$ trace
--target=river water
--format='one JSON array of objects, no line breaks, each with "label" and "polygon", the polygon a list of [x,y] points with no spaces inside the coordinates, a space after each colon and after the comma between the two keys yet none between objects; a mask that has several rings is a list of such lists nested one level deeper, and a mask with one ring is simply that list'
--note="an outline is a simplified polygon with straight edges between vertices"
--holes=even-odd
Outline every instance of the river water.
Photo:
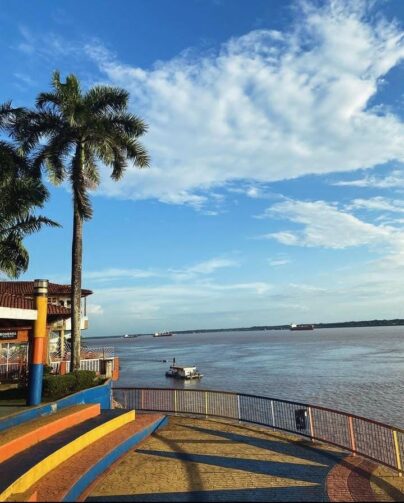
[{"label": "river water", "polygon": [[[135,338],[102,338],[102,344],[114,346],[116,355],[120,357],[121,377],[115,385],[141,387],[174,387],[192,389],[211,389],[249,393],[277,398],[300,401],[346,411],[404,428],[404,327],[385,327],[328,329],[294,332],[288,330],[276,331],[216,332],[201,334],[176,334],[171,337],[142,336]],[[183,381],[164,377],[174,356],[177,364],[197,365],[204,376],[201,380]]]}]

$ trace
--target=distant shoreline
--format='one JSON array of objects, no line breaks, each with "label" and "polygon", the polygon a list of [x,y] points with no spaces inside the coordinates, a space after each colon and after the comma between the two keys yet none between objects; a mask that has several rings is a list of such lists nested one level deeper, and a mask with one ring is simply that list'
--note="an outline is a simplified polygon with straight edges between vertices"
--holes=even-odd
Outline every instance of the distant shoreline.
[{"label": "distant shoreline", "polygon": [[[404,326],[404,319],[393,319],[391,320],[377,320],[355,321],[328,323],[314,323],[312,324],[315,329],[330,328],[345,328],[366,327],[389,326]],[[274,325],[272,326],[263,326],[241,327],[231,328],[209,329],[197,329],[177,331],[173,331],[174,334],[198,334],[215,332],[244,331],[256,331],[279,330],[289,330],[291,325]],[[84,339],[102,339],[107,337],[112,338],[122,338],[124,334],[119,335],[105,336],[82,337]],[[136,337],[154,335],[151,333],[144,333],[140,334],[127,334],[132,338]]]}]

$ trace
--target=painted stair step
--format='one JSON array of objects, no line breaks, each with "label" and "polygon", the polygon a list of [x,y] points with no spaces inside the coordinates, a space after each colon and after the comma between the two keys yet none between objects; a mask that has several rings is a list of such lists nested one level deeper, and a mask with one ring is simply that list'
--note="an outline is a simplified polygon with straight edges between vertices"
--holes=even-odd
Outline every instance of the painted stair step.
[{"label": "painted stair step", "polygon": [[60,432],[76,425],[100,414],[100,404],[81,404],[38,418],[8,429],[0,433],[0,464],[26,449]]},{"label": "painted stair step", "polygon": [[99,416],[85,421],[75,426],[53,436],[20,453],[3,463],[1,467],[0,490],[0,501],[4,501],[12,495],[25,492],[43,476],[67,459],[97,440],[129,422],[133,421],[135,417],[135,412],[120,409],[103,411]]},{"label": "painted stair step", "polygon": [[88,447],[66,461],[50,472],[30,488],[25,500],[36,493],[37,501],[77,501],[81,494],[119,458],[142,441],[159,428],[167,424],[167,417],[160,414],[145,414],[136,416],[136,421],[127,424],[98,440]]}]

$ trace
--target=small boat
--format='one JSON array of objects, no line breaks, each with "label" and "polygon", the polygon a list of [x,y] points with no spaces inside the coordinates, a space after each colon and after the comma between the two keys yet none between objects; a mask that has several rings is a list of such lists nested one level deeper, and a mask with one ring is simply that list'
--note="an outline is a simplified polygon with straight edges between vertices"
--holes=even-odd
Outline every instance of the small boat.
[{"label": "small boat", "polygon": [[198,370],[196,366],[184,366],[176,365],[174,357],[173,362],[168,371],[165,372],[166,377],[170,377],[188,380],[193,379],[199,379],[204,376]]},{"label": "small boat", "polygon": [[155,332],[153,336],[154,337],[155,337],[172,336],[173,334],[172,332],[168,331],[165,331],[161,332]]},{"label": "small boat", "polygon": [[290,326],[290,330],[294,331],[303,330],[313,330],[314,328],[315,327],[311,324],[291,324]]}]

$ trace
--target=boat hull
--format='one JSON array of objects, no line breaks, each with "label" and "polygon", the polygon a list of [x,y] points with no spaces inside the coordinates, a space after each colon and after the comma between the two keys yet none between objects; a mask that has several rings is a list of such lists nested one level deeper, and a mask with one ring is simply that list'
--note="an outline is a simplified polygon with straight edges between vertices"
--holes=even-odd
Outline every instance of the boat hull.
[{"label": "boat hull", "polygon": [[313,325],[305,324],[302,324],[298,325],[291,325],[290,328],[291,331],[297,331],[308,330],[312,330],[314,329]]}]

